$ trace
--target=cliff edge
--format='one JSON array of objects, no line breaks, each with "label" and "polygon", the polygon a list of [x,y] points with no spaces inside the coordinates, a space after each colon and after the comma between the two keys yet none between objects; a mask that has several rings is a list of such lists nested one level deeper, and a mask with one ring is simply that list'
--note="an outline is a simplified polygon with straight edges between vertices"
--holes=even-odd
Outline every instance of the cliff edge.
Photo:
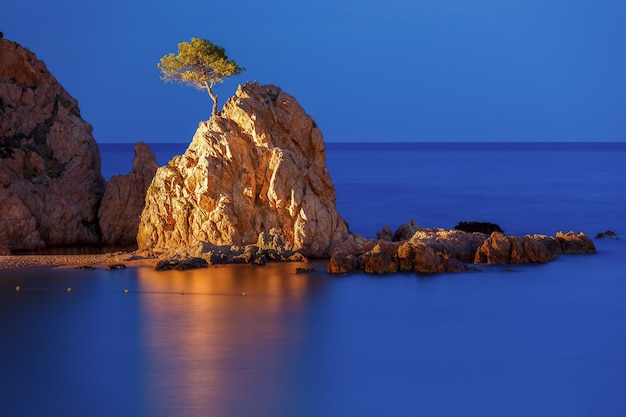
[{"label": "cliff edge", "polygon": [[43,62],[37,59],[33,53],[16,43],[0,37],[0,246],[7,250],[30,250],[51,246],[91,245],[100,243],[97,213],[99,204],[104,191],[104,180],[100,172],[101,164],[99,149],[92,135],[92,126],[82,119],[77,101],[66,91],[50,73]]}]

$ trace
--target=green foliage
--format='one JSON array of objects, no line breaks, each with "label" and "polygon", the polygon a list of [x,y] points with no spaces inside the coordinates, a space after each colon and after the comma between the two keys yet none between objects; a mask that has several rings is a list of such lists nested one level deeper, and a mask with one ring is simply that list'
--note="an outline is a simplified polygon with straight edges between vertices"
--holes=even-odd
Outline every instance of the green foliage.
[{"label": "green foliage", "polygon": [[177,164],[181,157],[181,155],[175,155],[168,163],[168,164],[170,167],[175,168]]},{"label": "green foliage", "polygon": [[178,44],[178,56],[171,53],[161,58],[157,66],[162,72],[161,79],[167,82],[175,82],[191,86],[202,90],[206,89],[214,102],[212,114],[216,115],[217,97],[212,90],[214,85],[231,76],[239,74],[246,69],[240,67],[234,60],[229,60],[224,48],[214,44],[207,39],[192,38],[190,42],[182,42]]},{"label": "green foliage", "polygon": [[150,195],[154,196],[160,193],[161,192],[161,188],[159,186],[155,185],[151,185],[149,188]]}]

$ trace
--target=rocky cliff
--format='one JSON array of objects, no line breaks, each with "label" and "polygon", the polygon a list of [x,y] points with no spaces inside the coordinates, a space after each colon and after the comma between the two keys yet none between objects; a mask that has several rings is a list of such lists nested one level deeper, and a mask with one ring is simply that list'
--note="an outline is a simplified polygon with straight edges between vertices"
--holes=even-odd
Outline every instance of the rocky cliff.
[{"label": "rocky cliff", "polygon": [[100,225],[102,233],[102,242],[107,245],[128,245],[135,244],[139,225],[139,220],[145,204],[146,193],[154,177],[158,167],[155,156],[147,144],[141,142],[134,145],[134,157],[132,169],[129,174],[113,176],[107,184],[99,211]]},{"label": "rocky cliff", "polygon": [[97,244],[99,240],[97,211],[104,189],[104,181],[100,173],[100,154],[92,135],[92,127],[81,118],[77,102],[58,82],[49,72],[43,62],[38,60],[33,53],[13,42],[0,37],[0,245],[10,250],[27,250],[51,246]]},{"label": "rocky cliff", "polygon": [[314,122],[293,97],[274,86],[247,83],[238,88],[235,96],[229,99],[220,113],[206,122],[201,123],[184,155],[174,158],[169,165],[159,169],[148,191],[137,238],[140,249],[164,248],[169,249],[206,243],[214,245],[245,245],[256,243],[260,234],[266,232],[281,239],[286,248],[313,257],[329,256],[335,245],[349,237],[347,225],[335,209],[335,191],[325,163],[325,148],[322,134]]}]

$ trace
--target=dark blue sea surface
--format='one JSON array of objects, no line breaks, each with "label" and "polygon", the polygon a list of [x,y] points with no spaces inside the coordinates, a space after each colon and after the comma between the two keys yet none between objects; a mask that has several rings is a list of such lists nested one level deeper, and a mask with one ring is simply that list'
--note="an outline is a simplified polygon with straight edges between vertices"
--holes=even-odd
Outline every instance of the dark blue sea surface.
[{"label": "dark blue sea surface", "polygon": [[[295,274],[296,264],[274,264],[259,268],[244,265],[211,267],[205,270],[157,273],[144,266],[117,271],[44,268],[0,271],[0,416],[161,416],[202,417],[485,416],[626,416],[626,273],[622,264],[626,254],[626,150],[625,144],[436,144],[327,144],[327,163],[336,187],[338,208],[354,232],[372,237],[385,223],[394,228],[414,217],[423,227],[451,227],[461,220],[493,221],[514,234],[581,230],[591,236],[610,228],[625,238],[618,240],[594,240],[599,254],[560,257],[549,264],[485,267],[481,272],[454,274],[332,277],[324,273],[325,263],[314,262],[315,273]],[[110,150],[102,149],[105,177],[130,171],[132,145]],[[177,144],[154,148],[161,164],[185,150],[186,145]]]}]

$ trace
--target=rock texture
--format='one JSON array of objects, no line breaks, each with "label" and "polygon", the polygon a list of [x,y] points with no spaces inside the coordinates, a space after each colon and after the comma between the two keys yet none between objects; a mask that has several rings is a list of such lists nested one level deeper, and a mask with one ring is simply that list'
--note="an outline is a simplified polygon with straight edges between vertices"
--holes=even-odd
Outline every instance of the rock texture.
[{"label": "rock texture", "polygon": [[140,142],[135,144],[134,149],[135,155],[131,172],[125,175],[117,175],[112,177],[107,184],[99,211],[99,220],[102,233],[102,242],[107,245],[128,245],[135,244],[141,215],[145,204],[146,193],[156,173],[158,167],[154,153],[150,149],[148,145]]},{"label": "rock texture", "polygon": [[329,256],[334,245],[348,238],[348,226],[335,209],[335,190],[325,164],[325,152],[322,134],[314,122],[293,97],[274,86],[248,83],[238,88],[235,96],[228,100],[221,112],[207,122],[201,122],[185,154],[171,161],[170,165],[159,169],[146,197],[146,204],[139,227],[138,244],[140,249],[161,248],[173,248],[205,242],[216,245],[246,245],[255,243],[260,233],[267,232],[280,237],[286,248],[313,257]]},{"label": "rock texture", "polygon": [[595,248],[591,240],[583,233],[559,233],[555,236],[538,235],[510,236],[496,231],[490,235],[478,232],[467,232],[455,229],[451,230],[426,228],[416,230],[411,238],[403,241],[395,242],[380,239],[360,242],[353,251],[340,250],[332,254],[327,271],[332,274],[342,274],[359,271],[371,274],[388,274],[398,272],[417,272],[422,273],[455,272],[477,269],[471,264],[501,264],[544,263],[552,260],[562,253],[596,253]]},{"label": "rock texture", "polygon": [[420,229],[420,228],[415,219],[411,219],[410,223],[405,223],[399,226],[395,233],[392,233],[389,225],[385,225],[381,230],[377,232],[377,239],[381,240],[392,241],[396,242],[406,240],[411,238],[416,231]]},{"label": "rock texture", "polygon": [[88,245],[99,243],[97,211],[104,189],[104,181],[100,173],[100,155],[97,145],[92,136],[92,127],[81,118],[78,104],[48,71],[44,63],[36,58],[34,54],[19,45],[0,37],[0,245],[7,250],[30,250],[47,246]]}]

